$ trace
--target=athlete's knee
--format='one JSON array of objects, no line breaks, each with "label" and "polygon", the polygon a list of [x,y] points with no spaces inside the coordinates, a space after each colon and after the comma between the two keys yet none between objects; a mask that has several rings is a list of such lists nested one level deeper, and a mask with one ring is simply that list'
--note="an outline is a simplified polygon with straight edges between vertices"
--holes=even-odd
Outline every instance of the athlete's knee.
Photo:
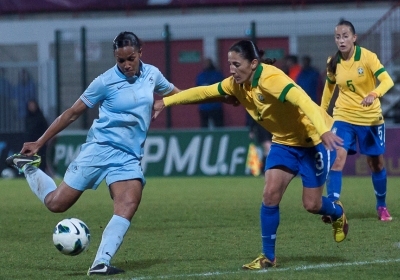
[{"label": "athlete's knee", "polygon": [[280,203],[282,197],[281,197],[280,193],[268,192],[264,192],[262,201],[264,205],[268,206],[272,206],[277,205]]},{"label": "athlete's knee", "polygon": [[48,195],[47,195],[44,201],[45,206],[49,209],[48,210],[54,213],[62,213],[69,209],[70,207],[71,206],[60,201],[58,201],[50,194]]},{"label": "athlete's knee", "polygon": [[314,213],[314,214],[318,213],[321,207],[321,202],[319,201],[303,201],[303,206],[307,212]]},{"label": "athlete's knee", "polygon": [[335,160],[333,164],[331,169],[334,170],[339,171],[343,170],[347,157],[347,151],[342,148],[341,148],[337,150],[337,155]]},{"label": "athlete's knee", "polygon": [[384,162],[383,157],[378,157],[372,158],[368,157],[367,160],[369,166],[371,171],[375,173],[382,171],[384,167]]},{"label": "athlete's knee", "polygon": [[132,218],[135,214],[139,206],[140,202],[140,200],[134,199],[126,199],[128,200],[118,201],[114,201],[114,213],[129,220],[133,219]]},{"label": "athlete's knee", "polygon": [[345,164],[346,158],[345,158],[338,156],[335,160],[333,164],[331,169],[334,170],[339,171],[343,170]]}]

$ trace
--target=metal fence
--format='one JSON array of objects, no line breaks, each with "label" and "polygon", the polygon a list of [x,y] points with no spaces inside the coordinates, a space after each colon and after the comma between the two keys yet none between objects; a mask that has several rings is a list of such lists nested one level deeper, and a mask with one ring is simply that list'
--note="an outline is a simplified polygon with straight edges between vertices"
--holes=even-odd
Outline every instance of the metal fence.
[{"label": "metal fence", "polygon": [[[38,65],[37,45],[0,45],[0,132],[24,132],[24,110],[28,98],[37,98],[50,121],[76,101],[89,83],[100,74],[114,65],[112,46],[112,39],[121,31],[134,31],[144,42],[144,61],[156,66],[176,84],[177,80],[173,67],[168,69],[169,65],[173,66],[181,62],[172,60],[167,54],[176,52],[174,42],[200,40],[202,45],[201,56],[213,57],[222,70],[226,65],[226,53],[220,52],[224,43],[230,40],[249,38],[257,40],[260,48],[273,47],[275,42],[281,39],[287,39],[289,45],[286,49],[272,48],[268,52],[280,60],[291,49],[296,49],[298,58],[308,54],[312,59],[313,64],[323,75],[327,56],[333,54],[336,50],[333,37],[333,27],[319,18],[310,18],[294,24],[290,22],[278,25],[272,17],[254,22],[250,17],[245,21],[240,19],[229,22],[220,21],[212,23],[199,19],[183,24],[152,25],[151,21],[130,27],[129,20],[124,26],[102,29],[97,28],[61,29],[55,35],[55,43],[50,46],[51,58],[45,65]],[[370,32],[365,32],[370,27],[375,25],[368,20],[357,22],[356,29],[364,31],[365,35],[360,44],[376,52],[392,75],[397,79],[397,67],[400,63],[399,45],[400,23],[399,8],[396,6],[397,12],[385,19],[386,24],[378,23],[380,27]],[[89,110],[87,115],[75,122],[70,128],[75,129],[87,128],[97,115],[96,110]],[[28,73],[34,85],[27,89],[23,89],[20,77],[23,71]],[[332,32],[321,32],[320,25],[329,25]],[[388,47],[392,56],[387,60]],[[268,39],[268,46],[263,44],[263,39]],[[166,35],[170,36],[170,43],[166,41]],[[194,74],[187,72],[185,76],[190,77]],[[166,34],[167,25],[170,33]],[[181,119],[188,117],[182,114]],[[190,81],[193,87],[195,81]],[[359,38],[364,35],[359,33]],[[187,114],[193,114],[190,110]]]}]

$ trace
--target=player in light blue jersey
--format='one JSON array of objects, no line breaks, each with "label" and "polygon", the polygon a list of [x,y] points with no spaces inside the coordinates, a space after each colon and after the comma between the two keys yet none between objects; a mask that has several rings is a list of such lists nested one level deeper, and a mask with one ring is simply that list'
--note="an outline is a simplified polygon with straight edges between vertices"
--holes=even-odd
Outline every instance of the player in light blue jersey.
[{"label": "player in light blue jersey", "polygon": [[[24,143],[21,152],[8,158],[7,164],[23,171],[31,189],[50,211],[58,213],[68,210],[79,198],[85,190],[97,188],[104,179],[114,202],[114,214],[104,230],[101,242],[94,261],[88,271],[88,275],[98,274],[103,275],[110,275],[125,272],[109,263],[119,248],[128,229],[141,200],[143,188],[145,181],[140,162],[143,156],[143,147],[150,124],[155,92],[163,97],[180,91],[167,80],[157,68],[141,61],[142,45],[138,37],[132,32],[122,32],[113,40],[114,56],[117,64],[96,78],[74,104],[60,115],[37,141]],[[79,155],[69,166],[62,182],[58,187],[52,179],[34,165],[41,161],[39,156],[35,155],[44,144],[78,118],[88,108],[92,108],[99,103],[99,118],[95,119],[88,133],[86,141],[82,146]]]}]

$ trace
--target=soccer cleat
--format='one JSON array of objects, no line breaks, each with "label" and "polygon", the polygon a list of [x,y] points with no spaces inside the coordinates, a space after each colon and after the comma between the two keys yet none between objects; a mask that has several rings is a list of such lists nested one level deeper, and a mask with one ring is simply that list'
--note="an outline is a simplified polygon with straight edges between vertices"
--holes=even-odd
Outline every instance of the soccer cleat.
[{"label": "soccer cleat", "polygon": [[89,269],[87,273],[88,276],[93,275],[113,275],[122,273],[126,272],[123,270],[112,266],[102,263],[90,268]]},{"label": "soccer cleat", "polygon": [[39,166],[41,162],[41,158],[40,156],[36,154],[32,156],[28,156],[21,154],[15,154],[11,156],[9,156],[6,160],[6,164],[11,167],[15,168],[21,172],[22,172],[22,168],[27,164],[37,167],[39,167]]},{"label": "soccer cleat", "polygon": [[265,256],[264,254],[260,254],[255,260],[247,264],[245,264],[241,267],[244,269],[250,270],[254,270],[265,269],[271,267],[275,267],[277,266],[276,262],[276,258],[272,261],[268,260]]},{"label": "soccer cleat", "polygon": [[334,203],[338,205],[342,208],[343,212],[341,217],[335,221],[332,221],[332,225],[333,231],[334,240],[339,243],[340,242],[341,242],[346,238],[348,231],[348,225],[343,206],[340,201],[335,201]]},{"label": "soccer cleat", "polygon": [[386,207],[381,206],[377,208],[378,219],[381,221],[391,221],[392,219],[392,218],[388,211]]}]

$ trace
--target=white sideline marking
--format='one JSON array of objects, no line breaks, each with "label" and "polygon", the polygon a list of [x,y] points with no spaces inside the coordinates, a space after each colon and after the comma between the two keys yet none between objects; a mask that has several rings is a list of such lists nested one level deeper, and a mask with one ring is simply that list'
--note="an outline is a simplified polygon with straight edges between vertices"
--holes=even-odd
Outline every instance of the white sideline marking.
[{"label": "white sideline marking", "polygon": [[337,263],[313,265],[306,265],[294,267],[284,268],[276,268],[269,270],[250,271],[240,270],[236,271],[214,272],[203,273],[191,274],[169,275],[160,276],[148,277],[141,277],[129,278],[132,280],[162,279],[179,278],[200,277],[204,277],[224,275],[244,273],[271,273],[289,271],[297,271],[313,269],[323,269],[335,267],[348,266],[360,266],[364,265],[388,263],[400,262],[400,259],[390,259],[386,260],[364,261],[349,262],[345,263],[343,262]]}]

